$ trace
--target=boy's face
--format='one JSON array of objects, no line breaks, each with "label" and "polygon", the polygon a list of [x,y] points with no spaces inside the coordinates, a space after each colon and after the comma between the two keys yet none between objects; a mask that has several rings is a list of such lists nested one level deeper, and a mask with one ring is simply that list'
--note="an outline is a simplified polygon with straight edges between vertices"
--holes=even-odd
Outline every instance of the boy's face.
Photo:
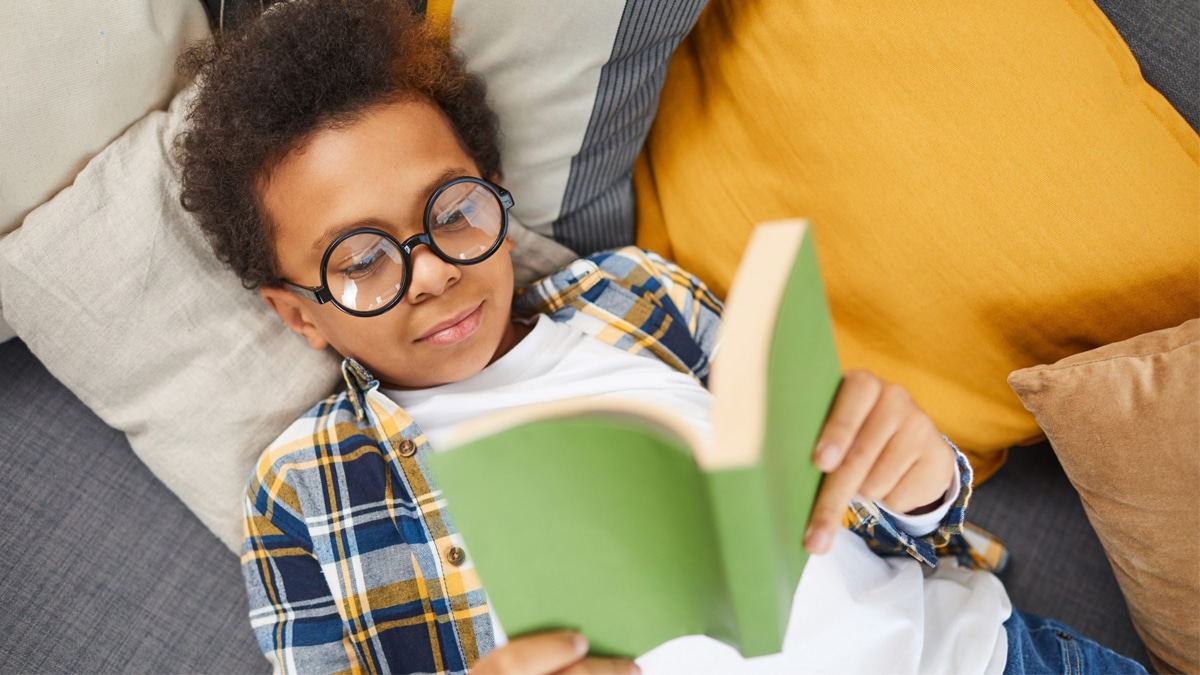
[{"label": "boy's face", "polygon": [[[462,147],[445,116],[434,106],[421,100],[380,105],[347,126],[322,130],[278,164],[259,188],[260,200],[275,225],[274,240],[280,272],[285,279],[302,286],[319,287],[321,259],[333,234],[362,226],[386,230],[401,242],[423,231],[423,213],[430,194],[447,180],[461,176],[478,176],[475,163]],[[388,312],[369,318],[350,316],[329,303],[319,305],[282,288],[263,288],[260,292],[291,328],[305,337],[315,349],[330,347],[366,366],[386,387],[419,388],[459,381],[477,373],[509,349],[520,337],[510,318],[513,284],[510,241],[506,241],[495,255],[476,265],[458,266],[443,261],[426,246],[418,246],[412,254],[411,282],[402,300]]]}]

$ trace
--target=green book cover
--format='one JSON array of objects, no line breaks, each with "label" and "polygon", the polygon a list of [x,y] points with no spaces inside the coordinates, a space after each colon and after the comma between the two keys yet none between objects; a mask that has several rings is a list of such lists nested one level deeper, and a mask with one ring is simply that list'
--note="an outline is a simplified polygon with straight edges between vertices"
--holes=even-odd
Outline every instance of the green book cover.
[{"label": "green book cover", "polygon": [[801,541],[821,476],[811,462],[812,448],[842,377],[813,245],[804,221],[783,221],[757,227],[730,290],[711,376],[714,438],[703,439],[667,413],[633,405],[577,399],[501,413],[463,428],[461,445],[430,456],[430,465],[468,549],[468,564],[475,564],[500,622],[510,637],[553,628],[576,628],[588,637],[593,653],[633,658],[674,637],[703,633],[735,646],[747,658],[780,651],[794,592],[807,558]]}]

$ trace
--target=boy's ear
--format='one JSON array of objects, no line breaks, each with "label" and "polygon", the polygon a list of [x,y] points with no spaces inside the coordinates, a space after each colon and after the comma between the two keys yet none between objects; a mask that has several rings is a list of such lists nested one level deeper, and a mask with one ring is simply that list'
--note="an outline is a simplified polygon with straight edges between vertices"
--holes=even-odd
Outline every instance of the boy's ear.
[{"label": "boy's ear", "polygon": [[310,307],[303,304],[309,302],[285,288],[264,286],[259,288],[259,294],[266,302],[283,320],[289,328],[306,339],[310,346],[316,350],[323,350],[329,346],[329,342],[325,339],[319,328],[313,323],[309,314]]}]

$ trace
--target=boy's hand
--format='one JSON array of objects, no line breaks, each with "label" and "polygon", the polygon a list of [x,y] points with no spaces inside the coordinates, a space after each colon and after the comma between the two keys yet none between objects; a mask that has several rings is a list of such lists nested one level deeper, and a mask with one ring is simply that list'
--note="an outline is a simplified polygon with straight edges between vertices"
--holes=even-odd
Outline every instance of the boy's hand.
[{"label": "boy's hand", "polygon": [[511,640],[507,645],[497,648],[469,668],[472,674],[493,675],[638,675],[641,671],[633,662],[621,659],[599,658],[587,658],[588,642],[581,634],[572,631],[560,630],[525,636]]},{"label": "boy's hand", "polygon": [[851,370],[846,373],[828,418],[818,438],[814,452],[814,463],[825,473],[805,536],[805,547],[813,554],[824,553],[829,549],[847,507],[856,493],[866,500],[879,502],[896,513],[922,512],[922,507],[937,506],[954,480],[955,458],[953,452],[931,421],[901,386],[883,380],[866,370]]}]

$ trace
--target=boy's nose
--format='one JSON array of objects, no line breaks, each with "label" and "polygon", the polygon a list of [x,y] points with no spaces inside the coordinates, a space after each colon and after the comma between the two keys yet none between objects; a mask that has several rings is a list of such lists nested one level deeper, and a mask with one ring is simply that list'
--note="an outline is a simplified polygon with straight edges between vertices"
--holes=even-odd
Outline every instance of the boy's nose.
[{"label": "boy's nose", "polygon": [[462,276],[462,268],[442,259],[427,246],[418,246],[411,252],[411,263],[412,267],[410,285],[406,293],[406,300],[411,303],[417,303],[426,298],[440,296]]}]

